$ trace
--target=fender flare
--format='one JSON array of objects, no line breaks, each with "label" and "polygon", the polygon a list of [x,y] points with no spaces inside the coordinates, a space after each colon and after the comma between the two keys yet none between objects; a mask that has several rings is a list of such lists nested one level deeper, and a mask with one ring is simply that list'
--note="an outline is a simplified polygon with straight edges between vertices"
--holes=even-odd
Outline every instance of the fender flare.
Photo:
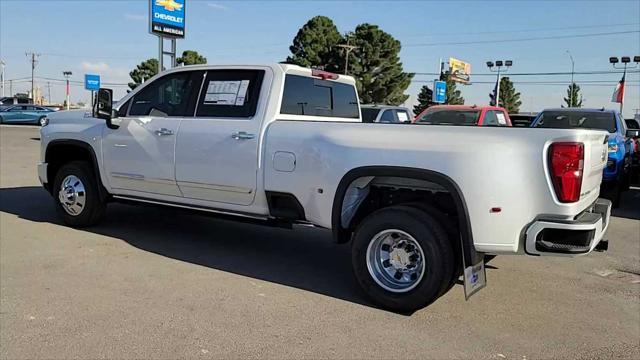
[{"label": "fender flare", "polygon": [[361,177],[368,176],[389,176],[410,178],[432,182],[442,186],[450,193],[455,204],[456,210],[458,214],[458,226],[460,230],[461,243],[465,264],[472,264],[475,257],[476,256],[468,210],[466,204],[463,194],[456,182],[448,176],[441,173],[429,170],[416,168],[392,166],[366,166],[353,169],[348,172],[342,177],[335,194],[332,209],[332,232],[334,240],[339,243],[344,243],[350,240],[350,232],[341,226],[341,214],[343,205],[344,197],[348,188],[353,181]]},{"label": "fender flare", "polygon": [[[109,197],[109,193],[104,186],[101,178],[99,164],[95,151],[92,146],[88,143],[80,140],[70,139],[54,139],[48,143],[45,152],[45,162],[49,162],[49,150],[54,147],[59,146],[74,146],[82,148],[88,151],[92,158],[92,164],[94,173],[96,177],[98,183],[98,187],[99,195],[103,200]],[[49,183],[49,187],[53,186],[53,179],[50,179]]]}]

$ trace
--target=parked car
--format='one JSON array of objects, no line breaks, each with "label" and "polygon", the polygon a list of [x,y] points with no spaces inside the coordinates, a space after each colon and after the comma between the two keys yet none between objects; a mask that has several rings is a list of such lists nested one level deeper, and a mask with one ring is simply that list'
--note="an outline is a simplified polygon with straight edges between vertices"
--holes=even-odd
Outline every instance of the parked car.
[{"label": "parked car", "polygon": [[33,104],[33,100],[30,98],[22,96],[12,96],[10,97],[0,97],[0,105],[5,105],[24,104]]},{"label": "parked car", "polygon": [[411,123],[411,117],[408,109],[403,107],[384,105],[361,105],[362,121],[368,123]]},{"label": "parked car", "polygon": [[9,105],[0,107],[0,123],[13,124],[34,124],[39,125],[44,118],[50,113],[55,111],[45,107],[34,105],[23,105]]},{"label": "parked car", "polygon": [[[393,311],[410,312],[426,306],[448,291],[462,274],[467,297],[486,286],[483,253],[573,256],[607,248],[603,236],[609,223],[611,202],[598,198],[605,158],[590,155],[605,153],[607,132],[582,129],[525,129],[432,127],[395,124],[362,124],[354,78],[285,64],[222,66],[203,65],[179,67],[158,74],[127,94],[120,102],[113,104],[110,89],[98,90],[97,118],[85,117],[84,110],[53,113],[49,124],[41,128],[41,160],[37,167],[39,179],[52,196],[57,212],[65,224],[75,227],[93,226],[101,219],[109,200],[183,208],[269,226],[313,225],[331,230],[336,243],[351,242],[353,272],[363,292],[374,302]],[[456,144],[473,144],[478,146],[452,146],[452,138]]]},{"label": "parked car", "polygon": [[[640,139],[637,135],[632,138],[634,142],[633,146],[634,150],[632,157],[632,178],[634,178],[636,183],[640,183]],[[640,122],[635,119],[625,119],[625,123],[628,129],[635,130],[640,130]]]},{"label": "parked car", "polygon": [[516,113],[512,114],[509,114],[509,117],[513,126],[516,127],[530,127],[531,123],[535,119],[536,115],[535,113]]},{"label": "parked car", "polygon": [[574,108],[560,108],[556,109],[546,109],[541,112],[532,123],[532,127],[553,128],[586,128],[606,130],[609,134],[608,139],[608,149],[607,164],[604,170],[602,186],[602,192],[612,199],[614,208],[619,206],[621,192],[627,190],[629,186],[632,158],[634,151],[634,144],[633,137],[637,136],[638,130],[628,130],[626,125],[619,113],[613,110]]},{"label": "parked car", "polygon": [[438,105],[427,108],[414,119],[414,123],[419,124],[442,125],[479,126],[513,126],[507,112],[504,108],[491,106],[461,105]]}]

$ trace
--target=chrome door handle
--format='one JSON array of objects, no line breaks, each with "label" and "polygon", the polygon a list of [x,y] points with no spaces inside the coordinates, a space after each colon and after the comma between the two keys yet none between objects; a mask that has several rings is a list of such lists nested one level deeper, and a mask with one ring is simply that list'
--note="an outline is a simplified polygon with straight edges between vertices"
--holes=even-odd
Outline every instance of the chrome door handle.
[{"label": "chrome door handle", "polygon": [[231,137],[234,139],[239,140],[243,140],[252,139],[256,136],[254,134],[250,134],[246,132],[242,131],[238,132],[236,132],[232,133]]},{"label": "chrome door handle", "polygon": [[172,130],[165,128],[161,128],[155,131],[156,135],[161,136],[173,135],[174,134]]}]

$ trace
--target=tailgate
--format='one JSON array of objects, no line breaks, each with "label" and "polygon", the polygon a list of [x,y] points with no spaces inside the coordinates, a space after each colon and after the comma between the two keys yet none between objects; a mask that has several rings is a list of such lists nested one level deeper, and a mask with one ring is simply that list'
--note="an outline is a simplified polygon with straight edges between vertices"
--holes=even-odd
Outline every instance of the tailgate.
[{"label": "tailgate", "polygon": [[598,189],[602,180],[603,171],[606,165],[608,154],[608,137],[607,133],[594,131],[584,135],[586,138],[584,139],[585,149],[584,159],[583,178],[581,190],[581,199]]}]

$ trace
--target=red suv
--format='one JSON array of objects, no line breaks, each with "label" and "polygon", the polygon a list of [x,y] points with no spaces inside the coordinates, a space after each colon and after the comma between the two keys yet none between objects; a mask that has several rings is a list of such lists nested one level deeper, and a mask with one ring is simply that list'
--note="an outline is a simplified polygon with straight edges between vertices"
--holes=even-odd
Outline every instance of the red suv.
[{"label": "red suv", "polygon": [[430,107],[425,110],[414,118],[414,123],[419,124],[450,125],[475,126],[507,126],[511,128],[512,124],[507,112],[504,108],[492,106],[460,105],[440,105]]}]

